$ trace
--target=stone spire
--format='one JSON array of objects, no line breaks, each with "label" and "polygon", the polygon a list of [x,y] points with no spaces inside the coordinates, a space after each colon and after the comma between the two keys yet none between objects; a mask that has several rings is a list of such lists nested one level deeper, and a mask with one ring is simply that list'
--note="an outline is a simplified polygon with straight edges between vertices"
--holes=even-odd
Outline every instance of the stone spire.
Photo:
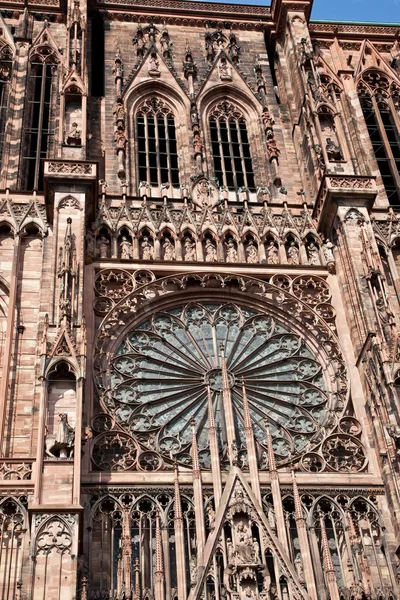
[{"label": "stone spire", "polygon": [[299,492],[294,470],[292,467],[291,473],[292,477],[293,493],[295,508],[295,519],[299,542],[300,556],[303,565],[304,577],[308,594],[311,600],[318,600],[314,575],[313,563],[312,561],[306,522],[303,511]]},{"label": "stone spire", "polygon": [[154,588],[155,594],[155,600],[165,600],[164,593],[164,575],[163,560],[162,543],[160,521],[160,516],[159,511],[157,511],[156,518],[156,549],[155,572],[154,570],[155,580],[154,578],[155,584]]},{"label": "stone spire", "polygon": [[200,478],[200,465],[199,460],[197,440],[196,431],[196,426],[195,428],[196,423],[195,419],[191,419],[192,433],[192,471],[194,480]]},{"label": "stone spire", "polygon": [[339,594],[337,585],[336,576],[335,572],[329,547],[329,544],[326,532],[324,516],[320,516],[321,539],[322,559],[323,565],[328,591],[330,596],[330,600],[339,600]]},{"label": "stone spire", "polygon": [[211,463],[215,508],[217,511],[219,504],[222,494],[222,488],[221,475],[219,451],[217,433],[211,389],[209,384],[207,388],[208,404],[209,440]]},{"label": "stone spire", "polygon": [[237,463],[236,438],[236,433],[233,412],[232,406],[231,391],[229,382],[229,378],[224,351],[224,347],[222,343],[220,346],[221,356],[220,354],[221,362],[222,388],[223,405],[226,427],[228,447],[231,466]]},{"label": "stone spire", "polygon": [[265,422],[266,440],[268,456],[268,465],[270,474],[272,479],[272,474],[277,474],[277,470],[276,465],[274,452],[272,442],[272,437],[270,433],[269,424],[267,420],[266,418]]},{"label": "stone spire", "polygon": [[302,509],[301,501],[299,492],[295,475],[293,468],[291,471],[292,478],[293,492],[293,493],[295,509],[295,518],[296,522],[300,520],[304,521],[304,517]]},{"label": "stone spire", "polygon": [[254,434],[251,419],[247,394],[245,386],[244,378],[242,378],[242,391],[243,413],[244,426],[246,441],[248,462],[252,489],[261,507],[262,505],[262,501],[258,470],[258,465],[256,449],[254,438]]},{"label": "stone spire", "polygon": [[242,376],[242,397],[244,414],[243,415],[244,421],[244,425],[245,429],[250,429],[252,432],[252,426],[249,408],[249,406],[246,389],[245,386],[244,379]]},{"label": "stone spire", "polygon": [[174,526],[176,553],[177,575],[177,591],[179,600],[186,600],[186,565],[184,541],[182,510],[179,482],[179,472],[178,465],[175,463],[174,476]]},{"label": "stone spire", "polygon": [[213,429],[216,430],[216,425],[214,412],[212,400],[212,395],[210,386],[208,384],[207,388],[208,402],[208,413],[209,429]]},{"label": "stone spire", "polygon": [[180,492],[179,483],[179,477],[178,466],[179,465],[175,464],[174,473],[174,520],[182,520],[182,512]]},{"label": "stone spire", "polygon": [[358,544],[358,536],[356,532],[352,516],[349,510],[346,513],[346,518],[348,525],[348,529],[350,542],[352,546]]},{"label": "stone spire", "polygon": [[196,517],[197,556],[199,561],[201,557],[204,549],[205,541],[205,533],[204,510],[203,496],[201,476],[199,457],[195,425],[195,420],[191,419],[192,431],[192,468],[193,480],[194,502]]}]

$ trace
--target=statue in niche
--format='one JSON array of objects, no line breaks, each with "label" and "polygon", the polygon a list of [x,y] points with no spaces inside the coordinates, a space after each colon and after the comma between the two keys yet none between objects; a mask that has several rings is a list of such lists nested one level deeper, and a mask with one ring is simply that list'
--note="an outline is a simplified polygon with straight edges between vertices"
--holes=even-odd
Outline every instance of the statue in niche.
[{"label": "statue in niche", "polygon": [[278,250],[273,241],[271,240],[267,248],[267,263],[270,264],[278,264],[279,262],[279,255]]},{"label": "statue in niche", "polygon": [[314,265],[320,265],[319,249],[314,242],[311,242],[308,247],[308,254],[309,264]]},{"label": "statue in niche", "polygon": [[238,260],[238,256],[234,241],[230,238],[226,243],[226,262],[229,263],[236,263]]},{"label": "statue in niche", "polygon": [[233,441],[231,445],[231,456],[233,466],[238,464],[238,450],[236,442],[237,441]]},{"label": "statue in niche", "polygon": [[197,582],[197,561],[196,556],[192,554],[190,561],[189,567],[190,569],[190,584],[191,586],[195,586]]},{"label": "statue in niche", "polygon": [[287,253],[289,263],[295,265],[299,265],[299,250],[294,242],[291,242]]},{"label": "statue in niche", "polygon": [[144,237],[142,242],[141,244],[142,252],[142,256],[143,260],[152,260],[154,255],[153,247],[152,246],[150,242],[148,237]]},{"label": "statue in niche", "polygon": [[275,513],[272,505],[269,505],[268,507],[268,511],[267,515],[268,521],[270,526],[273,531],[276,531],[276,524]]},{"label": "statue in niche", "polygon": [[228,565],[234,565],[235,563],[235,553],[234,546],[231,539],[228,539],[227,542],[227,549],[228,559],[227,561]]},{"label": "statue in niche", "polygon": [[281,152],[277,142],[273,136],[269,136],[266,142],[266,147],[269,159],[271,161],[274,159],[278,159],[279,156]]},{"label": "statue in niche", "polygon": [[163,244],[164,256],[164,260],[175,260],[175,250],[174,246],[171,241],[167,238],[166,238]]},{"label": "statue in niche", "polygon": [[253,538],[253,547],[254,557],[254,561],[256,564],[260,564],[261,563],[260,552],[260,546],[256,538]]},{"label": "statue in niche", "polygon": [[268,454],[266,450],[263,450],[261,456],[260,465],[260,469],[268,469]]},{"label": "statue in niche", "polygon": [[158,76],[160,75],[159,64],[156,53],[152,53],[149,59],[148,66],[148,74],[151,76]]},{"label": "statue in niche", "polygon": [[230,65],[226,59],[227,58],[222,58],[220,61],[218,66],[219,70],[219,74],[220,78],[222,81],[226,80],[231,81],[232,79],[232,73]]},{"label": "statue in niche", "polygon": [[210,186],[207,180],[203,179],[198,183],[196,191],[196,196],[197,204],[200,206],[206,206],[210,204]]},{"label": "statue in niche", "polygon": [[241,520],[236,527],[236,546],[235,550],[238,564],[254,564],[254,550],[252,537],[249,533],[248,529]]},{"label": "statue in niche", "polygon": [[59,416],[60,420],[58,426],[57,431],[55,435],[46,435],[45,442],[45,452],[48,457],[53,458],[67,459],[73,457],[73,453],[75,437],[75,429],[68,424],[68,415],[65,413],[60,413]]},{"label": "statue in niche", "polygon": [[328,263],[331,262],[335,262],[333,251],[334,246],[330,240],[326,239],[322,247],[326,262]]},{"label": "statue in niche", "polygon": [[215,262],[217,259],[217,254],[215,246],[211,240],[207,239],[205,243],[205,261],[208,262]]},{"label": "statue in niche", "polygon": [[328,160],[331,162],[339,161],[343,160],[343,156],[340,148],[329,136],[326,140],[326,149]]},{"label": "statue in niche", "polygon": [[193,147],[195,155],[196,154],[201,154],[202,152],[203,147],[200,134],[197,130],[194,134],[193,143]]},{"label": "statue in niche", "polygon": [[190,238],[186,237],[185,239],[184,246],[185,251],[184,258],[185,261],[196,261],[196,246],[195,242],[192,242]]},{"label": "statue in niche", "polygon": [[77,122],[73,122],[70,130],[66,133],[65,142],[68,145],[73,145],[77,146],[81,145],[81,131],[79,127]]},{"label": "statue in niche", "polygon": [[252,264],[258,263],[258,251],[253,241],[254,240],[250,240],[247,245],[246,247],[247,263]]},{"label": "statue in niche", "polygon": [[132,255],[132,245],[126,237],[124,236],[122,239],[120,246],[121,250],[121,259],[130,259]]},{"label": "statue in niche", "polygon": [[103,235],[100,238],[98,245],[98,250],[100,258],[107,258],[108,254],[108,247],[110,243],[108,239]]}]

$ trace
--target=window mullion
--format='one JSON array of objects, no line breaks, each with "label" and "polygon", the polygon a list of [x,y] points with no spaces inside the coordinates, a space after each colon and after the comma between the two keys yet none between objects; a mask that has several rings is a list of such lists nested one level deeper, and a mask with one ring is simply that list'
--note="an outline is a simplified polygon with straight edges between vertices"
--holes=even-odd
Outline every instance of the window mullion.
[{"label": "window mullion", "polygon": [[231,166],[233,177],[234,187],[237,188],[237,181],[235,163],[234,159],[232,141],[231,137],[230,124],[231,120],[230,122],[229,116],[226,120],[227,128],[228,141],[230,158],[231,162]]},{"label": "window mullion", "polygon": [[36,147],[35,167],[34,180],[34,189],[37,189],[38,185],[39,176],[40,160],[40,155],[42,136],[43,117],[44,111],[45,88],[46,82],[46,72],[47,66],[45,62],[42,63],[41,84],[40,101],[39,108],[38,131]]},{"label": "window mullion", "polygon": [[244,183],[245,187],[248,187],[247,178],[246,166],[244,158],[243,150],[241,133],[240,124],[238,120],[235,121],[235,122],[239,143],[239,149],[241,160]]},{"label": "window mullion", "polygon": [[162,183],[161,178],[160,156],[159,138],[158,123],[158,116],[155,112],[154,115],[154,121],[155,137],[156,151],[157,173],[158,186],[161,186]]},{"label": "window mullion", "polygon": [[227,180],[225,168],[225,160],[223,148],[222,139],[220,128],[220,119],[216,120],[217,127],[217,131],[219,147],[221,160],[221,166],[223,177],[223,185],[227,187]]},{"label": "window mullion", "polygon": [[170,148],[169,132],[168,125],[168,116],[169,115],[165,114],[163,115],[164,119],[164,123],[165,133],[166,144],[167,164],[168,177],[168,181],[171,185],[172,187],[172,173],[171,169]]},{"label": "window mullion", "polygon": [[143,114],[144,118],[145,130],[145,142],[146,164],[146,173],[147,181],[149,185],[151,184],[150,173],[150,164],[149,143],[148,122],[147,116],[147,112]]}]

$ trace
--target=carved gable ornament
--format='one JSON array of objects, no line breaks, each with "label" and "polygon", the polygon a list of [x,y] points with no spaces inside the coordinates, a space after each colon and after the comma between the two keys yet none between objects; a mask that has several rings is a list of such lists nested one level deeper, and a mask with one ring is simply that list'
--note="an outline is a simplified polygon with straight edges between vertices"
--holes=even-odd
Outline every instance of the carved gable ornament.
[{"label": "carved gable ornament", "polygon": [[300,584],[296,571],[284,549],[272,529],[271,525],[238,467],[232,467],[218,508],[215,516],[214,527],[207,539],[202,558],[199,562],[197,571],[198,575],[196,583],[192,588],[188,600],[200,600],[212,561],[223,533],[230,530],[232,535],[227,540],[228,556],[227,565],[224,571],[224,586],[230,593],[233,600],[248,600],[255,599],[257,595],[257,583],[260,575],[263,579],[263,590],[259,595],[262,600],[270,598],[269,591],[271,580],[268,570],[262,563],[260,553],[261,551],[257,539],[253,537],[254,526],[258,529],[261,544],[263,552],[268,551],[273,555],[280,573],[286,580],[291,589],[293,596],[296,600],[308,600],[308,595],[304,587]]}]

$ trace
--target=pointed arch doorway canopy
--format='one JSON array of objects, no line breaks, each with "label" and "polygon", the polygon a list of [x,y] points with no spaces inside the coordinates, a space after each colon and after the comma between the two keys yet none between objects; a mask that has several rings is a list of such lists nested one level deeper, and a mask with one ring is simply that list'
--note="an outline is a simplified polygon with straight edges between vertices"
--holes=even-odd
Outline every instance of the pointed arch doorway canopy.
[{"label": "pointed arch doorway canopy", "polygon": [[[316,447],[335,426],[345,407],[347,399],[347,376],[332,322],[334,314],[329,302],[329,289],[322,279],[297,278],[284,287],[281,280],[266,282],[240,276],[215,274],[167,277],[156,281],[151,273],[148,283],[138,283],[135,290],[112,308],[104,319],[97,338],[95,362],[101,402],[105,411],[113,416],[118,427],[167,459],[190,465],[192,432],[191,419],[195,419],[202,469],[211,467],[208,440],[208,391],[211,395],[224,468],[224,447],[227,443],[226,426],[227,400],[233,415],[240,464],[245,467],[246,453],[243,415],[242,382],[245,384],[260,466],[265,455],[265,420],[269,422],[277,461],[284,464]],[[223,385],[222,356],[226,360],[227,378]]]}]

